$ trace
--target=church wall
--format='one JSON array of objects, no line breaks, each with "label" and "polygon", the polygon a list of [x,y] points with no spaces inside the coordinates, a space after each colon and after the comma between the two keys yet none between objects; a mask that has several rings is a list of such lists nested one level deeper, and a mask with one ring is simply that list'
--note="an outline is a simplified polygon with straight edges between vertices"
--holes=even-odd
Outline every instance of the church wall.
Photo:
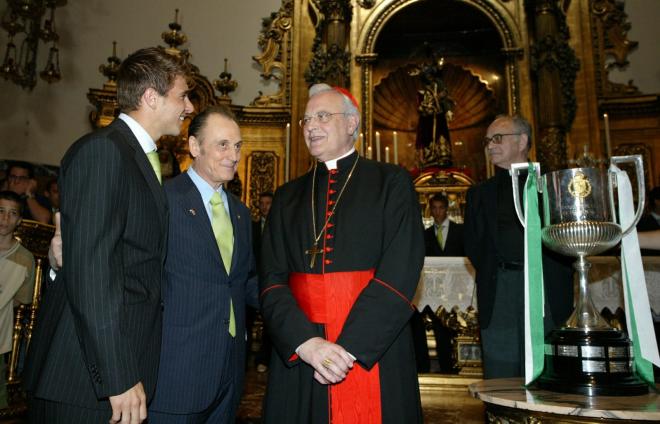
[{"label": "church wall", "polygon": [[[58,164],[63,154],[73,141],[91,129],[88,116],[92,108],[86,97],[89,88],[101,88],[105,79],[97,70],[111,54],[113,40],[117,41],[118,56],[123,59],[131,52],[141,47],[164,44],[160,36],[174,18],[174,8],[180,8],[179,20],[189,41],[181,47],[191,50],[193,63],[212,81],[223,71],[224,57],[229,59],[228,70],[239,84],[237,90],[231,94],[234,104],[247,105],[257,96],[259,90],[267,93],[276,91],[277,87],[260,81],[259,69],[250,57],[259,53],[257,42],[262,18],[279,9],[280,0],[198,0],[194,2],[183,2],[172,0],[116,0],[112,2],[97,0],[71,1],[56,11],[56,27],[60,37],[60,65],[63,78],[60,82],[50,85],[40,79],[32,93],[0,78],[0,159],[23,159],[46,164]],[[3,29],[0,33],[1,60],[4,56],[8,35]],[[44,67],[48,48],[40,46],[39,72]],[[7,2],[2,2],[0,12],[5,10]]]}]

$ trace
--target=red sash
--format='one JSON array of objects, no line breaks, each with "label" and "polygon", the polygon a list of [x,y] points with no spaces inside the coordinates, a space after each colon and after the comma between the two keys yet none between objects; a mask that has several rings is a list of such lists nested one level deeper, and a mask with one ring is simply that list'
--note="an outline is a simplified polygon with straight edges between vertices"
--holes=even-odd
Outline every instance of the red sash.
[{"label": "red sash", "polygon": [[[321,274],[313,274],[291,273],[289,277],[289,286],[301,309],[312,322],[325,325],[327,341],[336,342],[351,309],[356,299],[374,275],[373,269],[368,271],[340,272]],[[376,363],[369,372],[358,365],[350,370],[345,380],[338,384],[330,385],[330,423],[335,424],[381,424],[381,412],[379,367]]]}]

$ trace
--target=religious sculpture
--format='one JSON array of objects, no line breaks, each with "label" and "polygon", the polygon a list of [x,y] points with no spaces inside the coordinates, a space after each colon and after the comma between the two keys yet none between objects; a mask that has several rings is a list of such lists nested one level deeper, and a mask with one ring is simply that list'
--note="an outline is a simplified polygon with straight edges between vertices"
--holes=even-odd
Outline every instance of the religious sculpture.
[{"label": "religious sculpture", "polygon": [[418,104],[419,119],[416,136],[416,147],[421,168],[432,166],[438,166],[442,168],[452,167],[452,157],[450,137],[448,124],[452,119],[455,102],[450,97],[446,86],[443,80],[443,71],[444,59],[434,52],[430,52],[431,61],[415,67],[408,73],[412,76],[419,76],[423,85],[422,89],[418,91],[419,105]]}]

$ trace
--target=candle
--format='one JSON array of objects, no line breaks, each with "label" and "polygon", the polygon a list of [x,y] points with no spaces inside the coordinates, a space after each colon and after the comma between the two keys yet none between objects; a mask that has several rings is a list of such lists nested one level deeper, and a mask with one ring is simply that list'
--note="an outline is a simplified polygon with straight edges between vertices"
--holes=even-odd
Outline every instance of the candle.
[{"label": "candle", "polygon": [[376,145],[375,150],[376,148],[376,159],[379,163],[381,159],[380,154],[380,134],[377,130],[375,134]]},{"label": "candle", "polygon": [[367,157],[368,159],[372,159],[372,147],[370,146],[368,146],[367,151]]},{"label": "candle", "polygon": [[285,155],[285,174],[284,176],[285,182],[289,182],[290,160],[290,145],[291,131],[291,127],[290,123],[287,123],[286,128],[286,132]]},{"label": "candle", "polygon": [[398,136],[396,131],[393,131],[393,150],[394,164],[398,164]]},{"label": "candle", "polygon": [[607,156],[609,158],[612,156],[611,147],[610,133],[609,122],[609,118],[607,113],[606,113],[602,115],[604,119],[605,139],[605,143]]},{"label": "candle", "polygon": [[388,163],[390,162],[390,153],[389,146],[386,146],[385,149],[385,162]]},{"label": "candle", "polygon": [[360,133],[358,139],[359,150],[358,151],[360,155],[360,156],[364,156],[364,140],[363,133]]}]

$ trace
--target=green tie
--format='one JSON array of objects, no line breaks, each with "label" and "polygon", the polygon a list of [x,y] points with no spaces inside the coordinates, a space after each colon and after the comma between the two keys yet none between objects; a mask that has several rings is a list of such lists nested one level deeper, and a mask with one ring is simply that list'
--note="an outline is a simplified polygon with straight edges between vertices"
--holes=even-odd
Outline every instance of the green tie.
[{"label": "green tie", "polygon": [[444,249],[443,240],[442,227],[440,224],[437,228],[437,233],[436,235],[439,246],[443,249]]},{"label": "green tie", "polygon": [[157,151],[153,151],[146,153],[146,154],[160,184],[161,182],[162,185],[162,180],[160,162],[159,156]]},{"label": "green tie", "polygon": [[[224,206],[222,198],[217,191],[212,194],[210,202],[212,209],[212,220],[211,222],[213,231],[227,274],[229,274],[231,265],[233,246],[233,231],[231,222],[228,214]],[[229,333],[233,338],[236,333],[235,319],[233,306],[233,302],[230,297],[230,314]]]}]

